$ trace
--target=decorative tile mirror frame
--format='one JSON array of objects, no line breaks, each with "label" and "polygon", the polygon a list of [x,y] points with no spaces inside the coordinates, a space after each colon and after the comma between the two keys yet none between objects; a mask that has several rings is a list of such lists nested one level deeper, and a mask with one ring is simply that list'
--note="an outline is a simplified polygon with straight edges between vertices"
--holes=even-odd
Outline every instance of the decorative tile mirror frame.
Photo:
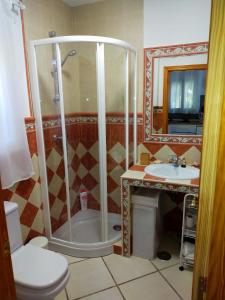
[{"label": "decorative tile mirror frame", "polygon": [[169,46],[164,46],[144,49],[144,99],[143,103],[144,117],[144,142],[154,142],[176,144],[178,143],[183,144],[202,144],[202,139],[201,135],[179,135],[159,134],[155,134],[152,132],[153,120],[153,97],[154,75],[154,67],[155,59],[162,58],[189,56],[193,55],[204,54],[208,54],[208,42],[201,42],[197,43],[189,44],[184,44]]}]

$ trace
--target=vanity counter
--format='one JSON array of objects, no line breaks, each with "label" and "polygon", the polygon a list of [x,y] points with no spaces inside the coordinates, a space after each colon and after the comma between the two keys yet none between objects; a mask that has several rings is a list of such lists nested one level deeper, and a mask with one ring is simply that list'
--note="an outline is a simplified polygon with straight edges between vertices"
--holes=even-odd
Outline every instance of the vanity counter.
[{"label": "vanity counter", "polygon": [[131,186],[139,187],[143,187],[151,189],[157,189],[177,192],[188,193],[192,193],[197,194],[199,190],[199,178],[190,180],[179,180],[167,179],[153,176],[149,175],[144,172],[145,166],[139,165],[134,165],[121,176],[121,194],[122,220],[123,231],[122,232],[122,238],[123,256],[130,256],[131,248],[131,198]]}]

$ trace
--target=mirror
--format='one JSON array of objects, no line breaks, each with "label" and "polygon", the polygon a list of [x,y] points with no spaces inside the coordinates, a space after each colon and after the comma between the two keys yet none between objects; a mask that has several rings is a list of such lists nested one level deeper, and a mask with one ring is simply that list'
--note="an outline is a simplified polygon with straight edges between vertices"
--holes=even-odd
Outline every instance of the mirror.
[{"label": "mirror", "polygon": [[144,111],[144,132],[145,142],[152,141],[156,142],[177,143],[183,143],[200,144],[201,140],[204,106],[205,85],[207,69],[207,63],[208,43],[201,43],[161,47],[145,49],[145,78]]},{"label": "mirror", "polygon": [[[206,73],[207,65],[203,64],[201,65],[192,65],[178,66],[164,67],[163,96],[163,114],[161,120],[162,127],[159,129],[165,134],[202,135],[204,107],[205,93]],[[158,122],[157,114],[153,114],[153,128],[155,129]]]}]

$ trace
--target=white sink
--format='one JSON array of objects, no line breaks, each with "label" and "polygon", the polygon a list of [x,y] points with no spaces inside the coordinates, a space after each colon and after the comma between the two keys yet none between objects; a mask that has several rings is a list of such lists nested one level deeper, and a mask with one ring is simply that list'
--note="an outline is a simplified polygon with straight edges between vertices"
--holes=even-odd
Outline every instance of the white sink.
[{"label": "white sink", "polygon": [[187,166],[184,168],[180,166],[176,167],[172,164],[169,164],[164,163],[160,164],[154,164],[148,165],[145,169],[145,173],[158,177],[169,179],[186,180],[194,179],[199,177],[199,169],[191,166]]}]

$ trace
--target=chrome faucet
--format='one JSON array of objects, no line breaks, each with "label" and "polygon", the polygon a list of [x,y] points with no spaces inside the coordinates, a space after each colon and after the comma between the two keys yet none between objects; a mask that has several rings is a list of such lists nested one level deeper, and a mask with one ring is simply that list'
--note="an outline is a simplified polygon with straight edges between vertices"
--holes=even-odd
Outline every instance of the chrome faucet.
[{"label": "chrome faucet", "polygon": [[173,167],[178,167],[179,166],[180,158],[176,155],[171,155],[169,159],[169,163],[171,163],[175,166]]},{"label": "chrome faucet", "polygon": [[175,166],[173,167],[178,167],[180,166],[184,168],[186,167],[186,160],[183,156],[183,158],[181,158],[176,155],[171,155],[169,159],[169,163],[171,163]]}]

